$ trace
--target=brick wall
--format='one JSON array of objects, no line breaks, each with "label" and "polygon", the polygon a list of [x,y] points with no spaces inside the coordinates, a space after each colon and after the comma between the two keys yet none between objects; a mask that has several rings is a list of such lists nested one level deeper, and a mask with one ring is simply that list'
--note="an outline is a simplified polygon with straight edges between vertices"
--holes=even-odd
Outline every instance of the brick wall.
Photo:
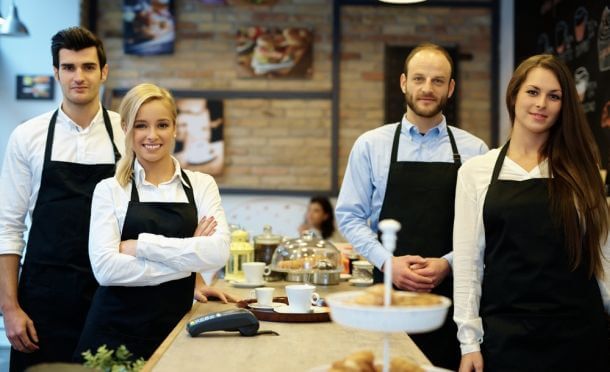
[{"label": "brick wall", "polygon": [[[330,0],[280,0],[276,6],[208,6],[197,0],[176,0],[177,32],[175,53],[170,56],[137,57],[123,54],[121,0],[100,0],[97,29],[107,48],[110,71],[107,89],[128,88],[140,82],[153,82],[170,89],[183,90],[262,91],[312,92],[331,90],[332,24],[332,8]],[[489,143],[490,133],[490,100],[491,10],[484,8],[456,8],[411,6],[389,7],[344,6],[342,10],[342,50],[339,137],[339,177],[343,175],[350,149],[358,135],[383,123],[384,109],[384,45],[413,45],[425,41],[458,45],[461,53],[472,55],[472,60],[461,62],[456,92],[460,100],[460,126],[475,133]],[[273,190],[327,190],[331,189],[331,101],[323,99],[229,99],[225,100],[225,172],[215,179],[223,188],[249,188]],[[311,27],[314,31],[314,73],[310,80],[237,79],[235,64],[235,34],[238,29],[254,25],[286,27],[291,26]]]},{"label": "brick wall", "polygon": [[[469,61],[460,61],[459,71],[461,76],[457,76],[455,97],[459,97],[459,126],[490,142],[491,32],[491,10],[484,8],[458,8],[409,6],[399,7],[380,7],[376,8],[354,6],[342,8],[342,48],[343,58],[341,66],[341,111],[339,173],[341,178],[346,166],[349,152],[355,140],[362,132],[376,127],[383,123],[384,115],[384,78],[383,74],[385,45],[404,45],[409,46],[428,41],[443,45],[457,45],[461,54],[470,54],[473,58]],[[395,94],[403,94],[399,91]]]}]

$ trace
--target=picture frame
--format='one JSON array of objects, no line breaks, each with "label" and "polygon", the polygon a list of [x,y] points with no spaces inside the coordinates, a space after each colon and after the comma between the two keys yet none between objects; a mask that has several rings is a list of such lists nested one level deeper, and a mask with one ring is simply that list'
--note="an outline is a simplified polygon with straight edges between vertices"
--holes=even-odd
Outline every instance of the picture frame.
[{"label": "picture frame", "polygon": [[123,5],[123,35],[124,33],[123,45],[125,54],[137,55],[141,56],[174,54],[176,31],[176,25],[173,0],[124,0]]},{"label": "picture frame", "polygon": [[205,98],[200,96],[186,96],[186,94],[176,94],[175,99],[178,110],[176,121],[177,128],[176,143],[173,154],[180,163],[182,168],[205,173],[215,176],[222,175],[224,167],[224,152],[225,148],[224,137],[224,104],[222,100]]},{"label": "picture frame", "polygon": [[313,31],[305,27],[273,27],[251,26],[238,29],[236,36],[236,44],[237,78],[307,79],[311,79],[313,75]]},{"label": "picture frame", "polygon": [[53,100],[55,87],[54,78],[52,75],[40,75],[31,74],[27,75],[16,75],[16,100]]}]

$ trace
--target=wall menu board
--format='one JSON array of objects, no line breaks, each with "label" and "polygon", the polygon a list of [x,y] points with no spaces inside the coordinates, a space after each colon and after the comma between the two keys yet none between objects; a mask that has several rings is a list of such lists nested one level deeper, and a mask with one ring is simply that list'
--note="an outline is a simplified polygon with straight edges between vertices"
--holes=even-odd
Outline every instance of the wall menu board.
[{"label": "wall menu board", "polygon": [[531,55],[541,53],[552,53],[564,60],[574,73],[578,94],[600,149],[604,169],[610,167],[610,152],[608,144],[610,143],[610,0],[531,0],[529,1],[515,1],[515,58],[516,65]]}]

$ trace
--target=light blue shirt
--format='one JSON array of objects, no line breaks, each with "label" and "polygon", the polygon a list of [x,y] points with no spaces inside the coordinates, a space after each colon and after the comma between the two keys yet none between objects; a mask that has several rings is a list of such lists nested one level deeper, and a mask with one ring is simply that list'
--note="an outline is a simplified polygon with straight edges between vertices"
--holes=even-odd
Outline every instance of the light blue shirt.
[{"label": "light blue shirt", "polygon": [[[379,217],[386,190],[393,138],[398,123],[384,125],[363,134],[356,140],[351,152],[336,206],[336,216],[341,232],[359,254],[363,256],[380,269],[387,259],[392,256],[379,242],[377,236]],[[397,156],[397,161],[443,162],[453,162],[453,155],[445,117],[440,124],[430,130],[424,135],[420,134],[418,128],[403,117]],[[488,151],[487,145],[480,139],[465,131],[455,127],[450,127],[463,163],[468,159]],[[452,265],[452,252],[445,256]]]}]

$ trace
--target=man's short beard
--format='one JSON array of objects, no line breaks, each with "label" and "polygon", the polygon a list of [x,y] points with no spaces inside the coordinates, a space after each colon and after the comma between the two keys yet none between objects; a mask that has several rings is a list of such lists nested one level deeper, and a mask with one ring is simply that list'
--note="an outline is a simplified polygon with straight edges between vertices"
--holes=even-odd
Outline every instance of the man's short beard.
[{"label": "man's short beard", "polygon": [[406,106],[412,111],[419,116],[427,118],[431,118],[442,112],[446,106],[448,99],[447,95],[441,99],[437,106],[430,111],[423,111],[417,108],[413,99],[411,94],[410,96],[407,91],[405,94],[405,98]]}]

